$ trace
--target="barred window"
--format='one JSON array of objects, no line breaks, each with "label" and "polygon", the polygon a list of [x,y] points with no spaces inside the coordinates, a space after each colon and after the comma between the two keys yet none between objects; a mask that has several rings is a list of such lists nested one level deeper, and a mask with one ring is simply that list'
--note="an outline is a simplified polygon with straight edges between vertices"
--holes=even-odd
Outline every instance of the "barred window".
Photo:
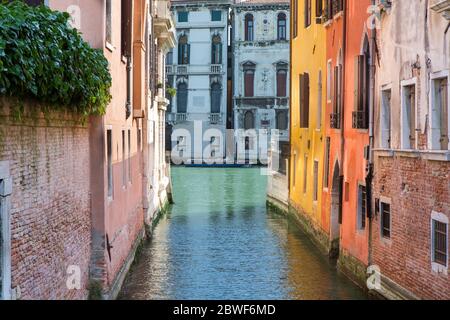
[{"label": "barred window", "polygon": [[447,224],[433,219],[433,224],[432,226],[433,230],[432,234],[433,238],[433,262],[440,264],[447,267],[447,244],[448,240],[447,229]]}]

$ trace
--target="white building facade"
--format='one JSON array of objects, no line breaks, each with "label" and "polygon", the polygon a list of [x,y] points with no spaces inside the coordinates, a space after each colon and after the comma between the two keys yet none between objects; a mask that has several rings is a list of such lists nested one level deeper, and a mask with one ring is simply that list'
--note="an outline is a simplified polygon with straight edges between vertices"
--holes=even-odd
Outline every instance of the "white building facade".
[{"label": "white building facade", "polygon": [[168,85],[176,89],[176,95],[170,99],[170,104],[167,115],[167,122],[172,136],[171,149],[175,149],[180,158],[187,164],[209,161],[221,161],[225,154],[225,136],[227,113],[227,66],[229,37],[228,32],[228,21],[231,2],[226,0],[210,1],[192,1],[180,0],[171,2],[176,28],[177,47],[166,56],[166,70]]},{"label": "white building facade", "polygon": [[233,98],[234,128],[247,130],[254,129],[258,131],[268,130],[269,135],[274,128],[280,130],[280,141],[288,141],[289,119],[289,8],[289,0],[277,0],[273,1],[261,0],[248,0],[235,3],[232,12],[232,25],[233,39],[232,43],[233,65]]}]

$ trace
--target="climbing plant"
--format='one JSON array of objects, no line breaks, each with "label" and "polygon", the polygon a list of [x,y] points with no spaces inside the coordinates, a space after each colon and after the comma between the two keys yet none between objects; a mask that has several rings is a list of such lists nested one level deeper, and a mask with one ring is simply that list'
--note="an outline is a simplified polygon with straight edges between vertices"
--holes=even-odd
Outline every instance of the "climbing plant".
[{"label": "climbing plant", "polygon": [[20,99],[31,98],[39,101],[53,109],[64,109],[79,113],[85,116],[93,114],[103,115],[111,98],[110,92],[111,78],[108,67],[108,63],[101,50],[91,48],[82,38],[79,32],[68,24],[69,14],[65,13],[54,11],[45,6],[31,7],[20,1],[8,1],[0,0],[0,95],[15,97]]}]

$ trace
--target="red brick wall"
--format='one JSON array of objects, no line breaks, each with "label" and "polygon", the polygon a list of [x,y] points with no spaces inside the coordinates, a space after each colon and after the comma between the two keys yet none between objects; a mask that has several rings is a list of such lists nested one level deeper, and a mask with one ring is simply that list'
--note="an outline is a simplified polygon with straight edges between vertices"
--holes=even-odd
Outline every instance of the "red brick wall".
[{"label": "red brick wall", "polygon": [[419,158],[396,157],[376,157],[375,167],[374,198],[386,197],[391,199],[391,241],[381,240],[380,231],[380,218],[379,213],[375,218],[373,224],[373,263],[381,268],[381,273],[421,298],[444,299],[450,299],[450,276],[434,273],[431,268],[431,215],[433,210],[444,214],[450,217],[450,162],[444,162],[424,160]]},{"label": "red brick wall", "polygon": [[[73,121],[73,117],[55,113],[48,116],[52,119],[43,119],[41,115],[27,115],[18,123],[5,115],[5,109],[0,109],[0,161],[9,161],[13,187],[11,198],[11,249],[12,289],[19,289],[21,299],[82,299],[87,297],[88,272],[90,254],[91,232],[89,182],[89,144],[87,127]],[[68,290],[66,285],[68,265],[78,265],[81,270],[81,290]]]}]

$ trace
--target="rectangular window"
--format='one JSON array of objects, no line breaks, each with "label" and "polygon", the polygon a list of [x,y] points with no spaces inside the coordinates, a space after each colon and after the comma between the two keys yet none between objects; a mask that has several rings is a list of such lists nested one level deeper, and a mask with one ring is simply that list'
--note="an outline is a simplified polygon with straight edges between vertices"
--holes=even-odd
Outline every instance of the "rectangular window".
[{"label": "rectangular window", "polygon": [[380,143],[382,143],[380,147],[390,149],[391,147],[391,90],[387,89],[382,91],[381,100],[380,129],[381,139]]},{"label": "rectangular window", "polygon": [[390,204],[382,202],[380,204],[381,224],[381,236],[384,238],[390,239],[391,235],[391,221]]},{"label": "rectangular window", "polygon": [[304,5],[305,3],[305,9],[304,7],[305,13],[305,28],[309,27],[311,24],[311,1],[313,0],[305,0]]},{"label": "rectangular window", "polygon": [[106,23],[105,30],[106,28],[105,38],[106,42],[112,44],[112,10],[111,1],[113,0],[106,0],[106,20],[105,25]]},{"label": "rectangular window", "polygon": [[318,174],[319,162],[315,160],[314,163],[314,201],[318,201]]},{"label": "rectangular window", "polygon": [[222,11],[218,10],[212,10],[211,13],[211,20],[214,21],[221,21],[222,19]]},{"label": "rectangular window", "polygon": [[433,262],[447,267],[447,254],[448,232],[448,225],[445,223],[436,220],[432,220],[432,234],[433,240],[432,238],[433,248]]},{"label": "rectangular window", "polygon": [[299,92],[300,92],[299,98],[300,98],[299,104],[300,106],[300,127],[303,128],[309,128],[309,103],[310,91],[309,78],[309,74],[305,73],[300,75],[300,88]]},{"label": "rectangular window", "polygon": [[292,30],[293,38],[297,37],[298,31],[298,0],[294,0],[292,1],[293,5],[293,11],[292,9],[293,14],[293,17],[292,22],[293,26]]},{"label": "rectangular window", "polygon": [[128,130],[128,180],[131,184],[132,180],[132,170],[131,165],[132,167],[131,148],[131,130]]},{"label": "rectangular window", "polygon": [[359,55],[355,57],[354,91],[354,107],[352,127],[356,129],[368,129],[369,119],[369,104],[370,88],[369,84],[370,80],[370,72],[369,57],[368,53],[363,55]]},{"label": "rectangular window", "polygon": [[323,182],[325,188],[328,188],[329,186],[329,173],[330,165],[329,167],[330,161],[330,146],[331,142],[330,137],[326,137],[325,152],[325,157],[324,162],[325,160],[324,166],[325,164]]},{"label": "rectangular window", "polygon": [[358,184],[358,209],[357,211],[358,215],[357,220],[358,224],[358,228],[359,230],[363,230],[365,229],[366,215],[367,210],[366,199],[366,187],[362,185]]},{"label": "rectangular window", "polygon": [[308,166],[308,155],[305,154],[304,158],[304,162],[303,181],[303,193],[306,194],[307,192],[307,184]]},{"label": "rectangular window", "polygon": [[113,196],[113,176],[112,155],[112,130],[108,128],[107,133],[107,168],[108,188],[108,197],[112,198]]},{"label": "rectangular window", "polygon": [[438,150],[449,150],[449,90],[448,77],[444,77],[446,78],[434,79],[432,85],[432,94],[431,117],[430,121],[431,133],[431,149]]},{"label": "rectangular window", "polygon": [[[316,18],[320,18],[323,14],[323,0],[316,0]],[[318,22],[320,23],[319,20]]]},{"label": "rectangular window", "polygon": [[186,11],[182,11],[178,12],[178,22],[188,22],[188,12]]},{"label": "rectangular window", "polygon": [[125,134],[125,130],[122,130],[122,179],[123,177],[122,184],[125,188],[126,186],[127,179],[126,162],[126,145]]},{"label": "rectangular window", "polygon": [[248,70],[244,71],[244,83],[245,87],[244,88],[245,92],[245,97],[253,97],[254,95],[254,70]]},{"label": "rectangular window", "polygon": [[416,149],[416,89],[415,85],[407,85],[402,87],[402,119],[401,123],[402,141],[402,149]]}]

